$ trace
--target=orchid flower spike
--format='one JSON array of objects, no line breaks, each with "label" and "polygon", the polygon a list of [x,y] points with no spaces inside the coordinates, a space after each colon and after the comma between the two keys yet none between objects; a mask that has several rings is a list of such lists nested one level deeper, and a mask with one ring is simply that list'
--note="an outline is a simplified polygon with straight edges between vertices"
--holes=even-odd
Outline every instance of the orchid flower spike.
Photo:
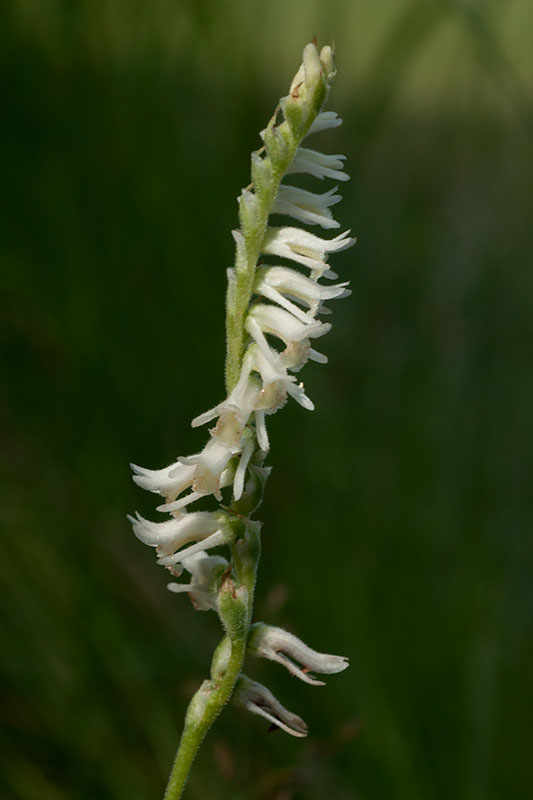
[{"label": "orchid flower spike", "polygon": [[[264,145],[251,155],[251,183],[238,197],[239,228],[233,232],[236,262],[227,272],[225,397],[192,420],[192,427],[210,425],[203,448],[192,455],[179,457],[165,468],[153,469],[132,465],[136,485],[163,498],[156,510],[165,515],[162,521],[149,521],[139,514],[129,517],[135,536],[144,544],[155,549],[157,562],[178,579],[187,570],[191,580],[167,584],[172,594],[188,594],[196,610],[215,610],[225,633],[213,656],[210,679],[204,681],[192,700],[185,718],[185,726],[165,800],[179,800],[190,766],[204,735],[233,693],[238,703],[296,738],[308,735],[305,722],[287,709],[266,688],[241,674],[246,654],[261,656],[284,665],[290,674],[311,685],[324,685],[313,674],[337,674],[348,667],[348,659],[315,651],[287,631],[260,623],[252,625],[254,591],[261,548],[260,522],[253,517],[261,503],[270,468],[263,464],[270,446],[266,423],[291,398],[309,412],[315,407],[298,375],[310,359],[325,365],[328,357],[315,348],[315,340],[324,338],[333,327],[320,316],[330,312],[323,303],[349,296],[348,281],[337,281],[328,259],[352,246],[355,240],[333,215],[342,199],[337,186],[348,179],[343,155],[323,153],[308,146],[307,137],[338,127],[343,120],[324,107],[336,71],[333,50],[327,46],[319,50],[314,42],[304,47],[302,64],[266,128],[260,133]],[[296,174],[309,181],[309,187],[293,186],[291,176]],[[316,182],[331,180],[335,183],[316,192]]]}]

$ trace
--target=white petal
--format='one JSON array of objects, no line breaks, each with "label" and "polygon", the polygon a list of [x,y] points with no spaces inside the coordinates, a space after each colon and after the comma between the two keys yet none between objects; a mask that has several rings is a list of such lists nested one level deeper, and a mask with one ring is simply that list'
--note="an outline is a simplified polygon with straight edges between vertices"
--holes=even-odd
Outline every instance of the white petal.
[{"label": "white petal", "polygon": [[266,687],[241,675],[239,679],[235,695],[235,700],[251,712],[263,717],[292,736],[304,738],[307,734],[307,726],[301,718],[285,709],[281,704]]},{"label": "white petal", "polygon": [[174,513],[186,507],[191,503],[194,502],[204,496],[203,494],[196,492],[190,492],[189,494],[176,501],[163,504],[156,507],[156,510],[160,512]]},{"label": "white petal", "polygon": [[288,227],[268,228],[262,247],[262,252],[267,255],[275,255],[285,258],[291,259],[312,269],[324,271],[327,267],[324,262],[326,255],[331,252],[338,252],[348,248],[355,243],[355,239],[349,237],[350,230],[346,231],[330,240],[323,239],[309,232],[298,228]]},{"label": "white petal", "polygon": [[343,120],[337,116],[337,112],[323,112],[317,115],[317,116],[310,128],[307,135],[309,135],[328,129],[337,127],[341,125]]},{"label": "white petal", "polygon": [[349,175],[342,171],[344,161],[346,157],[343,155],[327,155],[314,150],[300,147],[296,151],[295,157],[287,170],[286,174],[297,173],[308,173],[320,179],[327,177],[334,180],[345,181],[349,180]]},{"label": "white petal", "polygon": [[220,527],[220,521],[217,516],[209,512],[196,512],[187,514],[158,523],[147,520],[137,513],[135,518],[129,517],[135,534],[143,543],[158,548],[159,552],[171,552],[191,541],[200,540],[208,536]]},{"label": "white petal", "polygon": [[176,553],[162,556],[157,561],[158,564],[165,566],[171,566],[178,563],[183,562],[184,559],[188,559],[193,555],[203,550],[205,550],[228,543],[229,537],[226,531],[218,530],[201,541]]},{"label": "white petal", "polygon": [[304,323],[309,324],[313,322],[313,317],[306,313],[283,295],[276,289],[268,285],[263,284],[255,290],[263,296],[273,301],[294,315],[298,319]]},{"label": "white petal", "polygon": [[[259,294],[264,294],[266,287],[270,287],[286,296],[293,298],[308,306],[315,315],[319,303],[324,300],[345,297],[350,291],[346,289],[348,282],[331,285],[322,285],[291,268],[276,266],[264,267],[257,270],[254,291]],[[287,309],[297,316],[293,308]],[[279,305],[283,305],[279,300]]]},{"label": "white petal", "polygon": [[234,498],[236,502],[241,498],[244,486],[244,480],[247,466],[254,449],[254,443],[250,438],[243,447],[241,456],[238,467],[235,473],[234,486]]},{"label": "white petal", "polygon": [[260,448],[263,452],[267,452],[270,446],[265,422],[265,412],[261,410],[255,411],[256,432],[258,443]]},{"label": "white petal", "polygon": [[246,323],[247,330],[253,335],[249,321],[254,320],[258,325],[261,331],[278,337],[288,345],[293,341],[302,341],[303,339],[320,337],[330,331],[331,325],[316,320],[308,325],[298,320],[289,312],[276,306],[259,303],[252,307],[248,315]]},{"label": "white petal", "polygon": [[305,224],[317,224],[327,229],[340,227],[340,223],[334,220],[329,207],[342,199],[340,195],[334,195],[335,189],[320,195],[290,186],[281,185],[276,199],[272,208],[272,213],[289,215],[301,221]]},{"label": "white petal", "polygon": [[132,469],[136,474],[133,475],[134,482],[140,487],[172,499],[176,497],[183,491],[191,485],[194,472],[190,467],[185,466],[179,462],[177,462],[162,469],[154,470],[143,468],[133,464],[131,465]]},{"label": "white petal", "polygon": [[305,393],[303,384],[299,383],[301,384],[295,385],[287,385],[287,391],[301,406],[307,410],[314,410],[315,408],[314,404],[311,400]]},{"label": "white petal", "polygon": [[311,348],[309,354],[309,358],[315,362],[324,364],[328,363],[328,357],[325,355]]}]

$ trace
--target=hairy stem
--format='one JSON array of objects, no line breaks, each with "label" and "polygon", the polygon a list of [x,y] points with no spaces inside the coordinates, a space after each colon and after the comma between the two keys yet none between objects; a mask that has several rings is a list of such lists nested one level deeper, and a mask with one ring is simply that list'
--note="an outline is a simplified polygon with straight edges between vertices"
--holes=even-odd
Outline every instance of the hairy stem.
[{"label": "hairy stem", "polygon": [[232,643],[231,657],[222,681],[217,685],[210,681],[204,684],[212,684],[206,688],[211,694],[206,704],[202,715],[193,721],[186,721],[165,794],[164,800],[177,800],[181,798],[194,760],[204,738],[212,724],[218,716],[230,698],[237,679],[241,671],[246,648],[246,639]]},{"label": "hairy stem", "polygon": [[[211,669],[212,679],[204,682],[191,701],[186,714],[183,732],[167,786],[164,800],[179,800],[182,796],[192,765],[204,738],[215,720],[231,697],[237,680],[241,672],[246,651],[252,615],[253,601],[260,550],[259,525],[252,523],[243,523],[240,513],[236,519],[236,528],[245,526],[245,535],[232,546],[233,577],[228,576],[221,589],[221,596],[225,589],[229,603],[221,601],[220,613],[228,634],[215,651]],[[220,665],[220,651],[229,639],[232,651],[226,664]]]}]

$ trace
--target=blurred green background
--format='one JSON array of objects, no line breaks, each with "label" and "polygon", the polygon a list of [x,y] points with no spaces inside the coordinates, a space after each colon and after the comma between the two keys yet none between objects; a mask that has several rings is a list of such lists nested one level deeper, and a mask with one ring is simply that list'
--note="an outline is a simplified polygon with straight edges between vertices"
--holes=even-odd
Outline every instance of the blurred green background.
[{"label": "blurred green background", "polygon": [[133,535],[124,515],[136,509],[153,517],[154,499],[131,484],[128,461],[157,468],[201,447],[206,432],[191,431],[188,420],[223,397],[225,268],[232,263],[237,193],[249,180],[249,152],[260,146],[258,135],[299,64],[302,46],[313,37],[337,43],[339,74],[328,106],[344,117],[344,126],[315,142],[326,151],[347,153],[352,177],[337,215],[358,237],[357,247],[335,258],[335,269],[352,281],[353,297],[336,305],[333,331],[322,344],[331,363],[306,367],[306,388],[318,407],[313,414],[291,405],[270,421],[272,475],[262,513],[265,523],[256,617],[293,630],[318,649],[350,655],[352,667],[320,690],[298,683],[274,663],[251,663],[247,669],[311,726],[307,741],[269,733],[263,721],[228,707],[207,739],[185,795],[192,800],[433,800],[532,797],[531,732],[533,641],[533,492],[532,50],[533,7],[528,0],[484,1],[200,0],[12,0],[3,6],[0,42],[2,84],[2,468],[1,507],[1,800],[149,800],[160,797],[177,743],[187,699],[205,675],[219,631],[215,615],[194,613],[187,598],[166,592],[167,576]]}]

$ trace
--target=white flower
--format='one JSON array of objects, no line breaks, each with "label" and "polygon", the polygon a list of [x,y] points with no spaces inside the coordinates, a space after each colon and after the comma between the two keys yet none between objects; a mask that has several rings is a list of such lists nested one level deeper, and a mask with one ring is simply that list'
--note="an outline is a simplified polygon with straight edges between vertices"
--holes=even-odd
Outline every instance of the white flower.
[{"label": "white flower", "polygon": [[[256,410],[272,414],[285,405],[288,393],[301,405],[308,410],[314,410],[314,405],[305,393],[303,383],[297,384],[294,376],[289,376],[282,360],[282,356],[271,349],[267,343],[268,353],[259,347],[252,349],[254,367],[259,372],[263,385],[256,402]],[[299,342],[294,344],[298,346]]]},{"label": "white flower", "polygon": [[[257,270],[254,288],[255,292],[277,303],[303,322],[309,322],[309,316],[314,317],[324,300],[347,297],[352,292],[347,288],[348,282],[331,285],[321,285],[291,268],[278,266],[264,267]],[[305,312],[288,299],[290,297],[309,307],[309,313]]]},{"label": "white flower", "polygon": [[[135,517],[128,517],[131,523],[135,534],[143,543],[156,548],[159,556],[158,562],[168,566],[179,563],[185,558],[203,549],[208,549],[230,541],[232,534],[224,512],[194,512],[184,514],[159,523],[147,520],[137,513]],[[191,542],[201,542],[176,553],[179,549]]]},{"label": "white flower", "polygon": [[213,582],[217,575],[228,567],[228,561],[220,556],[209,556],[203,549],[195,554],[184,559],[182,563],[186,570],[191,573],[191,581],[187,584],[173,582],[167,585],[168,590],[174,593],[188,593],[196,610],[216,609],[216,595],[213,588]]},{"label": "white flower", "polygon": [[320,132],[324,130],[339,127],[342,123],[342,119],[338,117],[336,112],[328,111],[330,112],[322,112],[317,115],[308,132],[307,135]]},{"label": "white flower", "polygon": [[[183,463],[195,466],[193,485],[194,493],[198,496],[213,494],[218,501],[222,500],[221,489],[223,485],[223,475],[231,458],[240,452],[240,436],[242,432],[241,426],[238,438],[234,429],[234,416],[227,418],[223,413],[219,418],[217,425],[210,433],[211,437],[201,452],[197,455],[183,459]],[[217,432],[222,435],[217,436]]]},{"label": "white flower", "polygon": [[285,709],[269,690],[264,686],[241,675],[237,682],[234,697],[237,703],[253,713],[262,716],[274,725],[295,737],[305,737],[308,732],[307,725],[301,718]]},{"label": "white flower", "polygon": [[[228,417],[233,414],[235,419],[235,430],[242,430],[253,408],[257,391],[257,387],[249,379],[250,369],[245,357],[241,368],[241,372],[237,383],[232,391],[226,399],[211,409],[194,418],[191,424],[194,427],[198,427],[218,417],[227,412]],[[239,438],[240,434],[236,436]]]},{"label": "white flower", "polygon": [[319,337],[324,335],[331,329],[331,325],[312,318],[308,316],[305,322],[298,319],[290,312],[272,305],[257,303],[250,309],[245,324],[247,329],[253,336],[257,328],[251,326],[252,321],[256,323],[260,330],[264,333],[270,334],[279,338],[287,345],[294,341],[302,341],[306,339]]},{"label": "white flower", "polygon": [[248,647],[250,653],[278,662],[287,668],[289,672],[303,681],[313,685],[324,685],[323,681],[318,680],[309,674],[310,670],[324,674],[333,674],[341,672],[349,666],[348,659],[344,657],[320,653],[310,648],[294,635],[280,628],[258,623],[252,627],[252,632]]},{"label": "white flower", "polygon": [[345,232],[330,240],[323,239],[307,231],[292,227],[284,227],[278,228],[272,227],[267,229],[266,235],[262,247],[262,252],[267,255],[274,255],[284,258],[290,259],[311,269],[313,278],[317,279],[327,272],[326,258],[328,253],[342,251],[355,244],[355,239],[349,237],[350,230]]},{"label": "white flower", "polygon": [[341,195],[335,195],[336,187],[323,194],[318,194],[288,185],[281,185],[272,208],[272,213],[288,215],[304,223],[313,225],[317,224],[326,229],[340,227],[340,223],[333,219],[330,208],[342,199]]},{"label": "white flower", "polygon": [[194,467],[185,465],[178,461],[162,469],[156,470],[147,469],[133,464],[130,465],[135,474],[133,476],[133,481],[140,487],[153,492],[158,493],[165,497],[168,503],[175,500],[180,494],[192,485],[194,474]]},{"label": "white flower", "polygon": [[332,155],[327,155],[311,149],[301,147],[297,148],[295,157],[287,169],[286,174],[299,173],[308,173],[320,179],[327,177],[337,181],[345,181],[349,180],[349,175],[342,171],[346,157],[340,154]]},{"label": "white flower", "polygon": [[[310,338],[315,338],[323,335],[329,331],[332,326],[328,323],[323,323],[308,316],[307,323],[303,323],[287,311],[272,305],[256,304],[249,313],[245,324],[246,328],[266,357],[273,361],[273,367],[277,369],[279,365],[274,356],[279,355],[279,364],[294,371],[301,369],[308,359],[323,362],[325,358],[310,347]],[[285,343],[285,350],[280,354],[276,354],[269,345],[265,337],[264,333],[274,335]]]}]

